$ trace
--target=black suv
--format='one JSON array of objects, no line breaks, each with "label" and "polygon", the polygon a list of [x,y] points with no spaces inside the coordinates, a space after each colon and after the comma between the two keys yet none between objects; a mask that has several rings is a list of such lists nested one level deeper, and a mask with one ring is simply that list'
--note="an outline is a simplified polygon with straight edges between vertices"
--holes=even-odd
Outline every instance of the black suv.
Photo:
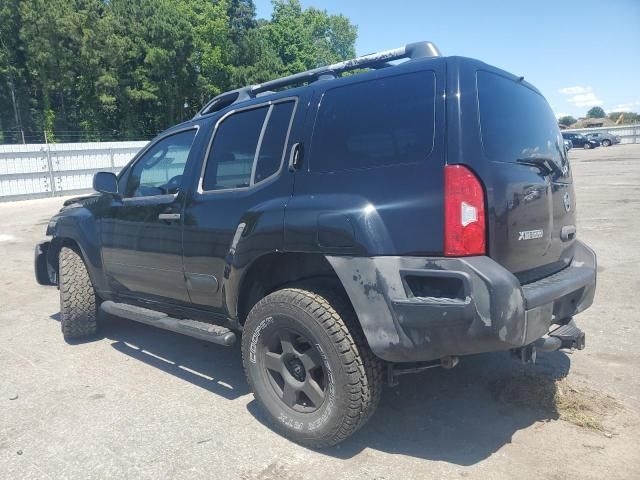
[{"label": "black suv", "polygon": [[[592,304],[596,281],[596,256],[576,238],[574,189],[570,167],[554,115],[541,93],[522,79],[473,59],[441,56],[433,45],[425,41],[229,92],[212,99],[194,118],[159,135],[117,175],[103,171],[94,177],[95,194],[67,201],[46,229],[50,239],[37,245],[35,264],[38,283],[60,286],[62,331],[66,339],[95,335],[98,310],[223,345],[231,345],[241,331],[243,360],[249,385],[275,428],[297,442],[314,447],[333,445],[349,436],[372,416],[385,382],[393,384],[397,375],[436,366],[455,367],[461,355],[510,350],[524,361],[535,361],[535,352],[584,347],[584,337],[571,318]],[[340,75],[358,68],[358,74]]]}]

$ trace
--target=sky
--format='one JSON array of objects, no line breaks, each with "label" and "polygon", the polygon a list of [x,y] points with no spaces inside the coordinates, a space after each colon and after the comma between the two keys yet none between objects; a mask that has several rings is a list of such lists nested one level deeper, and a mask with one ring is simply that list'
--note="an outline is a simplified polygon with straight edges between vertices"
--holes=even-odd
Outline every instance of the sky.
[{"label": "sky", "polygon": [[[640,111],[640,0],[531,0],[527,1],[513,0],[393,0],[301,0],[303,7],[311,6],[348,17],[358,28],[356,51],[358,55],[384,50],[423,40],[433,41],[443,54],[472,57],[524,77],[544,94],[557,116],[570,115],[581,118],[591,106],[600,106],[606,111]],[[259,18],[270,18],[272,8],[270,0],[254,0]]]}]

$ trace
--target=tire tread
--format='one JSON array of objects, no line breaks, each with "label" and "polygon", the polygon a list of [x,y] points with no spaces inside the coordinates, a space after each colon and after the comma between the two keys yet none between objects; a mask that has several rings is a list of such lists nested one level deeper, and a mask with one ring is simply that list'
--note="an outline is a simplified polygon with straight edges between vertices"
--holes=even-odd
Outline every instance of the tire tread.
[{"label": "tire tread", "polygon": [[83,259],[77,251],[68,247],[62,247],[59,256],[59,277],[60,299],[61,325],[62,332],[65,339],[75,339],[95,335],[97,328],[97,301],[96,294]]}]

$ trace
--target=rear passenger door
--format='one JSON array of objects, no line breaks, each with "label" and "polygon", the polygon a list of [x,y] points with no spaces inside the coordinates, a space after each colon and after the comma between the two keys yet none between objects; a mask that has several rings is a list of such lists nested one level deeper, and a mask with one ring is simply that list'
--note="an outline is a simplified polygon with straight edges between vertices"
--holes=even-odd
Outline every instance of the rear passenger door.
[{"label": "rear passenger door", "polygon": [[282,246],[284,208],[292,193],[294,176],[286,169],[285,159],[295,119],[301,106],[298,97],[287,97],[230,111],[217,120],[201,168],[197,188],[186,201],[183,239],[184,267],[188,291],[193,304],[215,310],[220,309],[225,315],[225,286],[231,271],[241,269],[262,252],[279,250]]}]

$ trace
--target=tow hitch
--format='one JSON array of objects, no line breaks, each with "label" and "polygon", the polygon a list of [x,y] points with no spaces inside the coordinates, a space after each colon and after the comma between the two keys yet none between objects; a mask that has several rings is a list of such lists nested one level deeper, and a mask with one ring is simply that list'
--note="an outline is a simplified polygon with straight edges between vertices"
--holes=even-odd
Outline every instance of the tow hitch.
[{"label": "tow hitch", "polygon": [[538,351],[543,352],[549,352],[561,349],[572,349],[583,350],[585,347],[585,333],[574,324],[576,323],[572,320],[566,324],[555,329],[549,332],[547,336],[543,337],[528,345],[512,350],[512,354],[516,357],[523,363],[535,363]]},{"label": "tow hitch", "polygon": [[387,364],[387,385],[390,387],[395,387],[399,384],[397,377],[408,374],[417,373],[433,368],[441,367],[447,369],[451,369],[458,365],[459,361],[459,357],[455,356],[442,357],[439,361],[433,362],[421,362],[405,364]]}]

